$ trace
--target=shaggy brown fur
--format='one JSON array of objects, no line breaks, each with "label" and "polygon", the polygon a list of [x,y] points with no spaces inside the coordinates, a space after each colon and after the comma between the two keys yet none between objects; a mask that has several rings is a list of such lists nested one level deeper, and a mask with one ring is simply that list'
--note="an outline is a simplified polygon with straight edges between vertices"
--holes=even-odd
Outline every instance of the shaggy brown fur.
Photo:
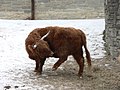
[{"label": "shaggy brown fur", "polygon": [[[89,68],[91,65],[91,61],[90,54],[87,48],[86,43],[86,37],[84,33],[79,29],[72,28],[68,27],[48,27],[44,28],[39,28],[32,31],[29,35],[26,40],[26,49],[28,53],[30,58],[35,60],[36,62],[36,66],[35,70],[40,72],[40,73],[42,72],[42,68],[44,64],[45,58],[51,56],[59,58],[59,60],[54,64],[53,69],[54,70],[55,70],[65,61],[66,61],[68,56],[71,55],[74,57],[77,62],[79,66],[79,70],[78,75],[81,76],[82,76],[84,66],[84,62],[83,51],[82,46],[84,46],[86,54],[86,56]],[[48,35],[41,40],[40,38],[47,34],[48,32]]]}]

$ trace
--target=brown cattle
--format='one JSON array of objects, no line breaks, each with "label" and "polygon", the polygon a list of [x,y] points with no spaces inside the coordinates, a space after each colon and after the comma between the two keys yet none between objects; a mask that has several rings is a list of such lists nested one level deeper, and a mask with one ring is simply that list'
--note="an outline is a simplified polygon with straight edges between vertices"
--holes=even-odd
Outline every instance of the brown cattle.
[{"label": "brown cattle", "polygon": [[54,70],[55,70],[65,61],[66,61],[68,56],[71,55],[74,57],[77,62],[79,66],[79,70],[78,74],[81,78],[83,72],[84,64],[83,49],[82,47],[84,46],[86,54],[86,56],[89,68],[91,65],[91,61],[90,54],[87,48],[86,43],[86,37],[84,33],[79,29],[72,28],[68,27],[47,27],[45,28],[39,28],[32,31],[29,35],[26,40],[26,49],[28,53],[30,58],[35,60],[36,62],[36,66],[35,71],[38,71],[40,73],[42,72],[42,68],[44,64],[46,58],[50,56],[59,58],[59,60],[54,64],[53,69]]}]

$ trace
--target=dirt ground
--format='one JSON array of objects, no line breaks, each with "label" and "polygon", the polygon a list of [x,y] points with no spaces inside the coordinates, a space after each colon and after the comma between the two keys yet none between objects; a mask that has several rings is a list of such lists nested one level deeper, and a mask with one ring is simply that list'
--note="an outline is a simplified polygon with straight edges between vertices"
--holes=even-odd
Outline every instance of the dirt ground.
[{"label": "dirt ground", "polygon": [[[101,59],[97,60],[93,59],[92,64],[93,64],[92,73],[88,73],[87,65],[85,65],[84,74],[83,73],[83,77],[81,80],[77,75],[78,70],[78,66],[77,64],[73,59],[71,56],[68,61],[67,61],[55,72],[51,71],[51,66],[45,69],[46,65],[49,66],[49,64],[47,64],[47,60],[45,66],[44,65],[44,70],[42,75],[36,75],[34,71],[33,73],[34,66],[34,64],[32,68],[26,66],[26,69],[20,69],[13,71],[12,70],[7,72],[6,73],[11,75],[11,79],[16,82],[22,82],[23,84],[20,83],[16,85],[14,82],[11,82],[15,84],[13,84],[10,86],[4,86],[4,89],[9,89],[13,90],[13,88],[19,90],[120,90],[120,63],[117,61],[111,60],[105,57]],[[16,71],[18,72],[15,72]]]}]

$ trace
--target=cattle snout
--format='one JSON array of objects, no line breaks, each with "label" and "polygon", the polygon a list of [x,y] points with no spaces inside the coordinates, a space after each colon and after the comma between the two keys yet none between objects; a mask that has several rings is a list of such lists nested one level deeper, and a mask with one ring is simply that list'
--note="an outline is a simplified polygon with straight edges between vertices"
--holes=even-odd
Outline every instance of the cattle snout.
[{"label": "cattle snout", "polygon": [[51,51],[50,55],[48,56],[53,56],[55,54]]}]

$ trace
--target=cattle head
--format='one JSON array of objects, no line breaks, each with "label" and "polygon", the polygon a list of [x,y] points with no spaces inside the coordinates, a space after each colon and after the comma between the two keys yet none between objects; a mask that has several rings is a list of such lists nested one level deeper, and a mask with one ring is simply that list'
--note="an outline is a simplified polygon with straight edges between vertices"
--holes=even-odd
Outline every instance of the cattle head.
[{"label": "cattle head", "polygon": [[40,39],[36,41],[34,45],[28,45],[29,51],[30,49],[31,54],[29,54],[29,57],[35,60],[38,58],[41,59],[52,56],[53,54],[53,53],[49,47],[48,43],[46,42],[48,41],[44,41],[44,38],[47,37],[50,32],[49,32]]}]

